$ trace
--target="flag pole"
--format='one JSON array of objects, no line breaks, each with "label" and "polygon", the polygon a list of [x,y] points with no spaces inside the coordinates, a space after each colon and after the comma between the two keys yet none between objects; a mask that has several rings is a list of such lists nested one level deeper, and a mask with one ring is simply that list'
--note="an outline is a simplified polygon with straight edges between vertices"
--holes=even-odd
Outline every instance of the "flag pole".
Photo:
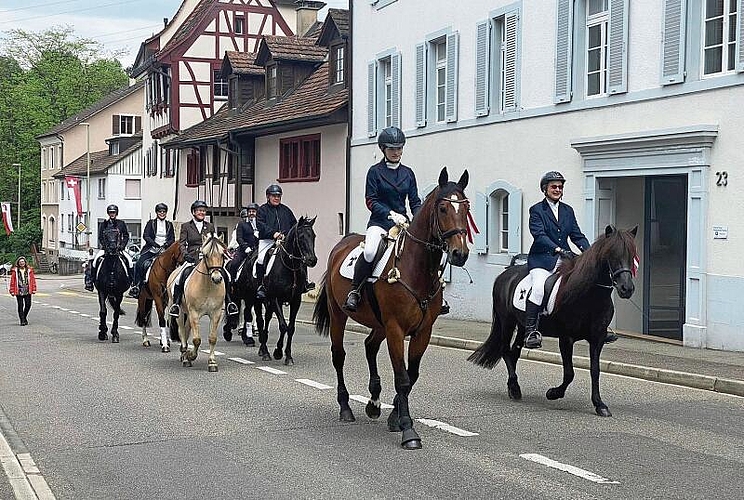
[{"label": "flag pole", "polygon": [[21,214],[21,163],[14,163],[12,167],[18,167],[18,197],[17,208],[18,212],[17,217],[17,224],[19,230],[21,226],[20,218]]}]

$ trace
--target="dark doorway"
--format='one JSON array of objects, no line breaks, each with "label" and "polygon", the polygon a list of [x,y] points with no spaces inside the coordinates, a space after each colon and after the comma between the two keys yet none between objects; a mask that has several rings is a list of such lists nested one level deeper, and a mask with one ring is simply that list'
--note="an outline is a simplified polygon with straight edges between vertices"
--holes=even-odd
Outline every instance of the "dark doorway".
[{"label": "dark doorway", "polygon": [[645,280],[644,287],[644,333],[651,335],[681,340],[685,313],[686,226],[687,210],[687,175],[668,175],[645,178],[645,258],[643,263]]}]

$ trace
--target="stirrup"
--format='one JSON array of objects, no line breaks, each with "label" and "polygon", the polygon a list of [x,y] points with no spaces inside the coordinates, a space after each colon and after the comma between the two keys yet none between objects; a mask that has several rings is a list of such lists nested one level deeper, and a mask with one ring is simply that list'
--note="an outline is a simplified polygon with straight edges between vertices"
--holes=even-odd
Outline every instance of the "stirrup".
[{"label": "stirrup", "polygon": [[228,316],[231,316],[239,314],[239,310],[234,302],[229,302],[226,307],[226,311]]},{"label": "stirrup", "polygon": [[93,291],[94,289],[94,285],[92,284],[85,284],[84,288],[88,291]]},{"label": "stirrup", "polygon": [[138,298],[138,297],[140,293],[140,288],[135,285],[134,285],[130,288],[129,292],[129,296],[133,298]]},{"label": "stirrup", "polygon": [[169,309],[169,315],[173,317],[179,317],[180,315],[180,308],[179,304],[173,304]]},{"label": "stirrup", "polygon": [[542,347],[542,334],[536,330],[525,336],[524,343],[524,347],[531,349],[538,349]]},{"label": "stirrup", "polygon": [[441,306],[440,310],[439,315],[445,315],[450,313],[450,306],[446,300],[443,300],[442,306]]},{"label": "stirrup", "polygon": [[345,302],[342,307],[347,310],[351,312],[357,312],[358,304],[360,300],[360,292],[356,289],[352,289],[349,293]]},{"label": "stirrup", "polygon": [[265,285],[260,285],[258,289],[257,288],[256,297],[259,299],[265,299],[266,297],[266,290],[264,286]]}]

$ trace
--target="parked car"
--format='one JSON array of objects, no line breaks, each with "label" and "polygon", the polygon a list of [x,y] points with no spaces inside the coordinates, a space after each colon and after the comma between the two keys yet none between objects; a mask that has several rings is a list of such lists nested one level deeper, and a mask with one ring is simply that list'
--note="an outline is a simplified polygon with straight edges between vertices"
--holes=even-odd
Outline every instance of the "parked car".
[{"label": "parked car", "polygon": [[12,267],[12,263],[8,262],[7,263],[0,265],[0,276],[7,276],[10,271]]}]

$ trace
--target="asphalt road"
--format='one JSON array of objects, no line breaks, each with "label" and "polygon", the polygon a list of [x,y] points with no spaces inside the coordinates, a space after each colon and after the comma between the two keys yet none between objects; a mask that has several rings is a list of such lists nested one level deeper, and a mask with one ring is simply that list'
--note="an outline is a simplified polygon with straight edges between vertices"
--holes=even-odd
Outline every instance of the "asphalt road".
[{"label": "asphalt road", "polygon": [[[400,450],[400,434],[386,431],[387,408],[379,420],[368,419],[362,402],[351,402],[358,421],[351,424],[339,422],[328,339],[299,324],[293,347],[295,365],[286,366],[280,361],[261,362],[254,348],[218,339],[219,373],[207,373],[206,355],[201,353],[191,369],[181,367],[177,348],[168,354],[141,346],[139,330],[133,327],[135,303],[127,298],[120,345],[97,341],[97,302],[94,295],[70,290],[68,281],[41,281],[27,327],[18,327],[13,297],[0,296],[0,429],[15,453],[34,461],[43,479],[58,499],[411,498],[692,499],[739,499],[744,488],[743,398],[605,374],[602,378],[602,394],[614,417],[596,417],[589,398],[589,374],[581,369],[563,401],[546,401],[544,391],[561,380],[560,366],[524,361],[519,364],[524,399],[519,403],[508,399],[503,365],[489,372],[464,361],[469,352],[433,346],[425,354],[420,379],[411,396],[412,415],[433,426],[415,423],[423,442],[422,451]],[[361,334],[347,333],[346,383],[351,393],[367,399],[367,372]],[[384,345],[379,357],[385,403],[393,398],[392,372]],[[0,499],[16,498],[4,470],[0,474]],[[272,325],[269,349],[276,343],[276,325]]]}]

